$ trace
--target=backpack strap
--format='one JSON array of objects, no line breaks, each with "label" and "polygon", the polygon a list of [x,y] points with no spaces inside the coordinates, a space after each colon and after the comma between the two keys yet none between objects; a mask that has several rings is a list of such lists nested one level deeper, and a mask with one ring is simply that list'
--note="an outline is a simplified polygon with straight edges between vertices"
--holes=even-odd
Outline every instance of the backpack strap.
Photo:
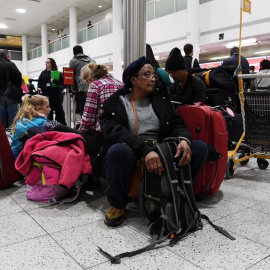
[{"label": "backpack strap", "polygon": [[53,197],[49,198],[48,205],[60,204],[69,203],[75,201],[78,197],[80,193],[82,185],[82,181],[80,177],[76,182],[74,186],[75,190],[75,195],[71,196],[72,197],[65,196],[66,198],[59,200],[57,200],[57,199]]}]

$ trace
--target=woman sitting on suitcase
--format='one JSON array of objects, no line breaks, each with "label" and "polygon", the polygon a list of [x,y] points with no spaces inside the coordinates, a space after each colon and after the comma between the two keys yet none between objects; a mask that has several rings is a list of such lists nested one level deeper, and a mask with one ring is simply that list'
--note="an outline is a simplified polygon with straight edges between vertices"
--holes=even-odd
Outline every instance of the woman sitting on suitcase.
[{"label": "woman sitting on suitcase", "polygon": [[179,163],[180,166],[190,163],[192,171],[192,178],[196,178],[206,159],[208,154],[208,148],[204,142],[198,141],[191,141],[191,137],[180,115],[176,114],[168,98],[168,92],[160,92],[154,88],[155,84],[154,70],[147,59],[143,56],[130,64],[124,71],[123,76],[124,88],[118,91],[102,104],[104,112],[101,118],[101,126],[105,138],[110,145],[106,158],[106,176],[109,182],[108,186],[105,193],[110,204],[110,208],[105,218],[104,222],[109,226],[116,226],[121,224],[124,218],[130,179],[136,168],[136,161],[144,158],[145,165],[148,171],[160,175],[164,169],[159,156],[155,151],[153,140],[157,142],[161,142],[167,137],[173,137],[178,138],[179,142],[175,158],[181,156]]}]

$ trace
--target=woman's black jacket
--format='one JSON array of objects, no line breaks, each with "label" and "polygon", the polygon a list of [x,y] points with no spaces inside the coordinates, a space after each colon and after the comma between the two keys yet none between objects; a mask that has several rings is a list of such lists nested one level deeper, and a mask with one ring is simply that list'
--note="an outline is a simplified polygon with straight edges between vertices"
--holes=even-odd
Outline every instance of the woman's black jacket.
[{"label": "woman's black jacket", "polygon": [[[119,90],[105,101],[102,105],[104,111],[100,122],[102,131],[105,139],[109,145],[111,145],[124,142],[132,149],[134,156],[138,158],[145,157],[154,148],[145,142],[144,138],[137,136],[129,131],[128,117],[124,106],[120,99],[120,95],[126,95],[130,91],[124,88]],[[163,141],[166,137],[178,137],[187,140],[190,144],[191,140],[191,135],[186,126],[181,116],[175,112],[172,105],[169,100],[168,94],[165,92],[160,92],[156,89],[149,97],[151,101],[153,109],[160,122],[160,127],[159,142]]]},{"label": "woman's black jacket", "polygon": [[59,86],[55,88],[52,87],[52,84],[50,80],[51,78],[51,71],[46,69],[42,71],[38,79],[38,88],[41,88],[42,90],[42,94],[48,96],[53,96],[57,95],[62,92],[63,78],[61,72],[60,74],[60,78],[59,80],[55,80],[52,82]]}]

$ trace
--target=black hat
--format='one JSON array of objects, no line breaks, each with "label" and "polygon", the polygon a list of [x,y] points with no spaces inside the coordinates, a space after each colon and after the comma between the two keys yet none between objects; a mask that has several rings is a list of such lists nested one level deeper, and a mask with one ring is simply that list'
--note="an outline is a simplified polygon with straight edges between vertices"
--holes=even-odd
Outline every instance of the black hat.
[{"label": "black hat", "polygon": [[123,81],[125,85],[126,88],[128,88],[132,86],[131,81],[132,76],[134,76],[145,64],[149,64],[150,63],[146,58],[144,55],[133,62],[129,64],[129,66],[124,70],[123,75]]},{"label": "black hat", "polygon": [[181,52],[179,48],[176,47],[172,49],[167,60],[166,61],[165,66],[165,70],[169,71],[178,70],[185,70],[186,68],[186,66],[184,58],[182,56]]}]

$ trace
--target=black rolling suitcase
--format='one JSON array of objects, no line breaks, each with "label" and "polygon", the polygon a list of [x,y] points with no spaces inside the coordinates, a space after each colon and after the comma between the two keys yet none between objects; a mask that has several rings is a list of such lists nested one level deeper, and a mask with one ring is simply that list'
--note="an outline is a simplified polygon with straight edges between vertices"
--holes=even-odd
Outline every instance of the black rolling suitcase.
[{"label": "black rolling suitcase", "polygon": [[212,106],[210,107],[220,106],[224,108],[228,107],[232,109],[235,113],[238,107],[238,101],[237,103],[238,96],[234,93],[225,89],[217,88],[207,88],[206,91],[206,105]]}]

